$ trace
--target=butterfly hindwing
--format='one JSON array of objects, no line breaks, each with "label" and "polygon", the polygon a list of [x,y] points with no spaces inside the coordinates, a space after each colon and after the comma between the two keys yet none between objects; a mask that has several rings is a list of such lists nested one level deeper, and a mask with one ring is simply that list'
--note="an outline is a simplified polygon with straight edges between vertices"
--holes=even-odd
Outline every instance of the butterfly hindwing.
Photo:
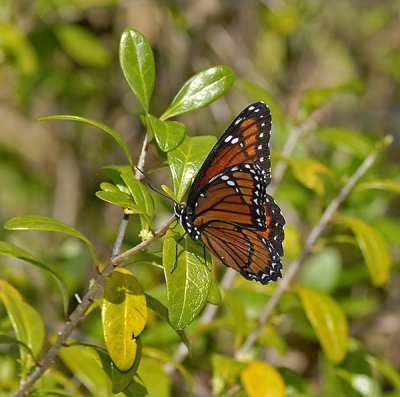
[{"label": "butterfly hindwing", "polygon": [[260,233],[234,224],[222,221],[214,221],[209,223],[201,236],[203,242],[215,256],[219,258],[226,266],[231,267],[247,279],[258,281],[266,285],[269,281],[276,281],[281,275],[282,264],[279,255],[270,241]]}]

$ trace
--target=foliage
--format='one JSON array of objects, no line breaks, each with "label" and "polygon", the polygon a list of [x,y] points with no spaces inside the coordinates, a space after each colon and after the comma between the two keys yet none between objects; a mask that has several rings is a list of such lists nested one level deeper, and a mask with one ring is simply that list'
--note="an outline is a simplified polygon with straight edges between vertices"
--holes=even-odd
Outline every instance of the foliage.
[{"label": "foliage", "polygon": [[[44,0],[29,6],[33,18],[48,22],[27,34],[6,15],[21,12],[14,4],[3,5],[0,49],[10,65],[0,69],[10,92],[12,106],[44,123],[14,131],[12,140],[5,126],[1,134],[1,217],[4,227],[0,250],[0,394],[12,394],[40,368],[46,369],[49,345],[58,346],[56,362],[29,389],[32,395],[110,396],[117,393],[128,396],[230,395],[235,396],[393,396],[400,393],[399,358],[390,349],[398,334],[385,327],[385,317],[397,319],[389,303],[397,296],[399,225],[392,219],[398,215],[399,169],[388,137],[383,138],[382,130],[389,130],[391,116],[381,117],[382,110],[396,104],[391,85],[398,84],[398,47],[387,44],[388,29],[399,23],[400,15],[392,1],[359,7],[340,1],[333,6],[317,0],[268,6],[254,2],[230,10],[210,10],[188,3],[187,8],[152,1],[132,6],[139,27],[148,16],[153,24],[143,26],[146,37],[136,29],[127,29],[121,34],[119,50],[112,50],[90,1],[72,5],[78,14],[86,7],[87,23],[53,22],[51,4]],[[180,202],[217,138],[213,136],[191,136],[197,121],[203,130],[219,123],[218,137],[231,117],[248,103],[243,96],[268,103],[273,116],[272,151],[273,180],[269,190],[281,207],[287,220],[283,279],[266,286],[234,277],[207,254],[187,237],[175,243],[183,232],[182,226],[161,227],[171,214],[171,206],[146,184],[145,173],[152,186],[160,185],[175,202]],[[205,63],[190,46],[198,28],[210,24],[207,43],[213,51],[202,53]],[[57,101],[56,113],[78,113],[104,120],[121,133],[100,122],[79,116],[63,115],[40,117],[54,110],[46,95]],[[169,35],[161,35],[160,15],[170,18]],[[116,4],[113,10],[99,2],[94,2],[104,14],[131,7]],[[114,59],[118,59],[126,82],[115,77]],[[63,16],[72,4],[60,1],[58,11]],[[133,92],[116,100],[116,92],[126,92],[123,83]],[[188,65],[193,66],[193,75],[182,83]],[[238,19],[211,21],[213,14]],[[335,212],[326,219],[331,203],[337,204]],[[253,45],[241,47],[241,35]],[[89,127],[107,134],[89,134]],[[122,218],[120,229],[116,231],[116,219]],[[57,345],[60,335],[69,341]],[[69,336],[77,326],[79,333]]]}]

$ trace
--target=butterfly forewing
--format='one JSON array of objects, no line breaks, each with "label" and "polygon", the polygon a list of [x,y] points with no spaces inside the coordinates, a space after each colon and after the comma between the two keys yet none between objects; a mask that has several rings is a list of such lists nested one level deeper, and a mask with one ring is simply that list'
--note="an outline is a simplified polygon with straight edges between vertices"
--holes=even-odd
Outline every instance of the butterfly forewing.
[{"label": "butterfly forewing", "polygon": [[241,164],[227,169],[226,171],[216,175],[208,182],[203,186],[199,192],[197,200],[194,205],[193,222],[196,227],[201,228],[209,222],[215,220],[221,219],[239,224],[251,228],[266,229],[266,215],[264,206],[266,198],[266,186],[263,175],[259,166],[251,164]]},{"label": "butterfly forewing", "polygon": [[232,166],[245,163],[250,164],[258,164],[265,176],[267,186],[270,181],[270,155],[269,144],[271,128],[271,114],[267,105],[262,102],[256,102],[249,106],[240,113],[226,130],[212,150],[202,166],[193,183],[188,198],[188,206],[193,202],[199,188],[209,181],[214,176],[224,170]]}]

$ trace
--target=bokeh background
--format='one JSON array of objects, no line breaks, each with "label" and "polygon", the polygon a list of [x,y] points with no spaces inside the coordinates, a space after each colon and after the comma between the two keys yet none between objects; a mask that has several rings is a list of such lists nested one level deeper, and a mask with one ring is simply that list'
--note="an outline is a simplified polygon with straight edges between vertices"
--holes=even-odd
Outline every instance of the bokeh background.
[{"label": "bokeh background", "polygon": [[[190,135],[209,134],[218,136],[240,110],[253,100],[241,83],[247,80],[265,89],[281,107],[290,126],[305,120],[301,105],[305,91],[318,87],[333,87],[351,81],[353,88],[332,97],[319,116],[318,125],[341,127],[353,130],[374,140],[389,134],[394,138],[393,143],[378,161],[379,167],[370,172],[399,181],[400,90],[400,2],[393,0],[326,1],[322,0],[284,1],[274,0],[132,1],[82,0],[2,0],[0,9],[0,225],[13,216],[32,214],[52,216],[76,227],[92,240],[104,261],[109,256],[121,217],[121,210],[94,197],[99,184],[107,178],[101,167],[111,164],[125,164],[125,159],[119,147],[103,132],[87,125],[69,121],[34,122],[36,118],[57,114],[73,114],[99,121],[111,127],[125,139],[134,157],[138,157],[145,132],[139,118],[141,108],[125,81],[118,63],[118,42],[123,29],[132,27],[145,34],[154,51],[156,63],[156,84],[150,113],[160,115],[185,80],[203,68],[223,64],[233,69],[239,80],[225,96],[206,108],[178,118],[185,123]],[[360,199],[359,212],[380,229],[390,243],[395,271],[386,288],[373,289],[363,283],[345,297],[366,297],[358,309],[353,307],[356,319],[352,324],[351,332],[366,342],[367,348],[387,358],[395,368],[400,368],[400,278],[398,272],[400,233],[398,196],[391,193]],[[76,240],[44,233],[27,232],[17,233],[0,229],[0,238],[22,245],[40,257],[51,258],[67,282],[71,291],[84,292],[92,275],[89,252]],[[1,277],[10,280],[45,316],[45,321],[50,330],[62,323],[58,305],[59,298],[40,271],[22,263],[2,258],[0,264]],[[315,219],[315,200],[305,193],[285,206],[290,221],[306,234]],[[294,368],[312,379],[315,375],[315,351],[307,351],[308,346],[289,355]],[[335,153],[306,139],[296,149],[294,156],[314,156],[335,159]],[[101,338],[101,325],[94,317],[83,326],[92,339]],[[156,197],[160,224],[172,213],[171,205]],[[133,222],[128,232],[127,245],[139,242],[137,226]],[[169,173],[165,170],[152,174],[154,185],[164,184]],[[286,136],[273,136],[273,150],[280,151]],[[150,150],[146,168],[157,165],[161,160]],[[147,285],[157,288],[162,275],[156,282],[145,277]],[[285,200],[290,192],[284,185],[280,195]],[[327,166],[337,167],[337,162],[331,161]],[[360,159],[352,159],[349,164],[359,163]],[[350,288],[344,283],[339,288]]]}]

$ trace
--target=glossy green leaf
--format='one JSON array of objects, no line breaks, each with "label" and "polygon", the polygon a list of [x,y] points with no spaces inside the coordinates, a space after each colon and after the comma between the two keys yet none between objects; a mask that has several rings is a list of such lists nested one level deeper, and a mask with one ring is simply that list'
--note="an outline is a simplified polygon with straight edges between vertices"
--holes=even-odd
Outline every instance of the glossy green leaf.
[{"label": "glossy green leaf", "polygon": [[174,194],[178,201],[180,202],[189,186],[204,162],[207,156],[216,142],[216,138],[211,136],[191,137],[186,136],[186,137],[180,146],[176,149],[168,153],[168,158],[173,185]]},{"label": "glossy green leaf", "polygon": [[120,191],[96,191],[96,196],[102,200],[122,207],[127,208],[133,213],[140,214],[145,213],[137,207],[135,203],[128,194]]},{"label": "glossy green leaf", "polygon": [[188,370],[181,364],[173,359],[167,354],[163,351],[156,348],[145,346],[147,347],[143,347],[143,355],[153,359],[155,359],[161,362],[170,364],[176,368],[181,374],[185,380],[187,384],[189,391],[189,396],[194,396],[194,385],[190,374]]},{"label": "glossy green leaf", "polygon": [[36,120],[37,122],[49,120],[70,120],[79,121],[96,126],[104,131],[114,138],[114,139],[119,145],[124,152],[131,166],[133,163],[130,153],[127,146],[124,141],[117,133],[107,126],[97,121],[77,116],[69,115],[54,115],[40,118]]},{"label": "glossy green leaf", "polygon": [[171,326],[175,331],[177,333],[181,340],[186,346],[190,356],[191,352],[191,349],[190,342],[185,333],[183,330],[177,330],[173,328],[169,320],[168,311],[168,309],[162,303],[153,297],[149,295],[146,295],[146,300],[148,308],[152,310],[161,318],[171,325]]},{"label": "glossy green leaf", "polygon": [[240,373],[247,365],[246,363],[237,361],[230,357],[219,354],[212,354],[211,358],[212,374],[212,389],[213,395],[222,395],[228,390],[236,385],[237,385]]},{"label": "glossy green leaf", "polygon": [[146,357],[142,357],[139,367],[138,372],[139,377],[142,379],[145,386],[148,391],[148,396],[167,397],[171,397],[171,383],[169,375],[165,371],[162,364],[156,360]]},{"label": "glossy green leaf", "polygon": [[68,310],[69,296],[66,284],[52,269],[42,263],[35,257],[25,250],[11,243],[3,241],[0,241],[0,255],[4,255],[16,258],[25,261],[45,270],[52,276],[58,285],[60,289],[62,297],[63,303],[64,313],[67,314]]},{"label": "glossy green leaf", "polygon": [[121,177],[121,173],[129,172],[133,168],[129,165],[112,165],[103,167],[102,168],[110,178],[115,186],[121,191],[125,192],[125,193],[129,194],[129,190],[126,186]]},{"label": "glossy green leaf", "polygon": [[[165,237],[163,247],[163,257],[164,273],[166,281],[169,313],[169,319],[172,326],[176,329],[182,329],[191,323],[203,307],[207,298],[211,280],[211,272],[204,263],[204,255],[203,248],[196,244],[188,237],[182,239],[178,246],[178,257],[176,269],[172,272],[176,259],[176,239],[185,232],[179,224],[174,230],[169,229]],[[211,262],[209,254],[207,254],[207,263],[210,268]]]},{"label": "glossy green leaf", "polygon": [[[121,177],[125,183],[129,190],[137,206],[143,213],[147,215],[146,219],[152,229],[152,220],[154,216],[154,211],[155,211],[153,199],[149,192],[142,182],[136,179],[131,171],[125,173],[121,173]],[[142,224],[142,229],[146,226]]]},{"label": "glossy green leaf", "polygon": [[2,332],[0,332],[0,344],[14,344],[19,345],[25,349],[32,357],[33,358],[35,357],[34,353],[32,351],[29,346],[25,343]]},{"label": "glossy green leaf", "polygon": [[24,346],[20,346],[20,355],[23,372],[25,373],[31,368],[34,363],[31,353],[36,357],[37,357],[42,348],[44,340],[44,325],[39,314],[34,308],[24,301],[19,292],[10,284],[6,281],[0,279],[0,298],[4,305],[13,327],[17,339],[28,346],[31,352],[26,350]]},{"label": "glossy green leaf", "polygon": [[335,147],[344,147],[350,150],[354,154],[359,156],[364,157],[368,156],[374,148],[373,143],[364,135],[352,130],[338,127],[323,127],[314,131],[315,135],[327,142],[331,145]]},{"label": "glossy green leaf", "polygon": [[155,65],[153,52],[150,45],[145,37],[138,31],[134,29],[128,29],[123,32],[121,37],[119,49],[119,60],[124,76],[130,87],[140,102],[145,112],[148,113],[150,101],[154,86],[155,76]]},{"label": "glossy green leaf", "polygon": [[369,272],[372,283],[377,286],[381,286],[385,284],[389,278],[391,266],[391,259],[388,247],[386,242],[382,235],[378,230],[359,219],[348,217],[341,217],[337,222],[346,224],[353,232],[357,240],[360,249],[362,253]]},{"label": "glossy green leaf", "polygon": [[97,353],[94,349],[81,345],[76,344],[66,347],[62,347],[59,352],[58,355],[68,368],[82,383],[89,391],[90,395],[98,397],[110,397],[111,383],[109,378],[103,370]]},{"label": "glossy green leaf", "polygon": [[185,136],[186,128],[184,124],[176,121],[163,121],[149,114],[147,117],[148,122],[155,137],[158,146],[162,151],[167,152],[174,150],[181,143]]},{"label": "glossy green leaf", "polygon": [[330,170],[326,166],[319,162],[313,159],[309,158],[303,158],[305,159],[293,160],[291,162],[293,171],[296,178],[306,187],[315,191],[321,196],[323,195],[325,190],[322,175],[330,174]]},{"label": "glossy green leaf", "polygon": [[102,315],[103,333],[106,347],[114,363],[121,371],[125,371],[132,367],[136,356],[137,344],[136,339],[144,329],[147,319],[147,311],[146,300],[141,287],[132,273],[125,269],[121,268],[116,268],[107,282],[105,289],[102,307]]},{"label": "glossy green leaf", "polygon": [[285,384],[283,379],[279,372],[275,368],[264,362],[251,362],[240,374],[241,381],[248,396],[251,397],[285,397]]},{"label": "glossy green leaf", "polygon": [[400,396],[400,375],[397,369],[392,366],[386,359],[377,357],[376,356],[368,355],[367,360],[370,364],[373,367],[383,374],[389,381],[394,387]]},{"label": "glossy green leaf", "polygon": [[232,86],[235,77],[233,71],[229,68],[222,65],[209,68],[198,73],[185,82],[171,103],[168,108],[160,118],[162,120],[173,117],[177,115],[187,113],[206,106],[220,97]]},{"label": "glossy green leaf", "polygon": [[393,180],[372,180],[360,183],[354,188],[353,192],[372,189],[383,190],[393,192],[399,194],[400,194],[400,183],[397,182]]},{"label": "glossy green leaf", "polygon": [[312,88],[304,92],[302,100],[301,107],[308,113],[317,108],[321,106],[329,100],[334,94],[341,93],[349,93],[360,94],[364,90],[364,86],[363,82],[359,79],[353,79],[332,87]]},{"label": "glossy green leaf", "polygon": [[35,230],[48,231],[59,232],[67,234],[75,237],[80,239],[86,243],[90,249],[97,264],[98,262],[96,251],[92,243],[82,234],[77,230],[71,226],[55,219],[49,217],[38,215],[25,215],[17,217],[11,219],[5,223],[4,228],[10,230]]},{"label": "glossy green leaf", "polygon": [[314,290],[310,288],[301,287],[297,287],[296,291],[299,295],[306,315],[310,322],[327,357],[334,363],[338,364],[343,360],[347,352],[348,332],[347,320],[340,306],[328,295],[320,291]]},{"label": "glossy green leaf", "polygon": [[176,204],[178,201],[175,196],[171,189],[167,186],[165,185],[161,185],[162,190],[163,190]]},{"label": "glossy green leaf", "polygon": [[110,63],[112,58],[110,53],[95,34],[94,34],[89,30],[75,23],[71,24],[61,23],[63,24],[56,24],[54,28],[57,37],[66,53],[76,62],[84,66],[92,66],[97,68],[102,67],[107,67]]}]

